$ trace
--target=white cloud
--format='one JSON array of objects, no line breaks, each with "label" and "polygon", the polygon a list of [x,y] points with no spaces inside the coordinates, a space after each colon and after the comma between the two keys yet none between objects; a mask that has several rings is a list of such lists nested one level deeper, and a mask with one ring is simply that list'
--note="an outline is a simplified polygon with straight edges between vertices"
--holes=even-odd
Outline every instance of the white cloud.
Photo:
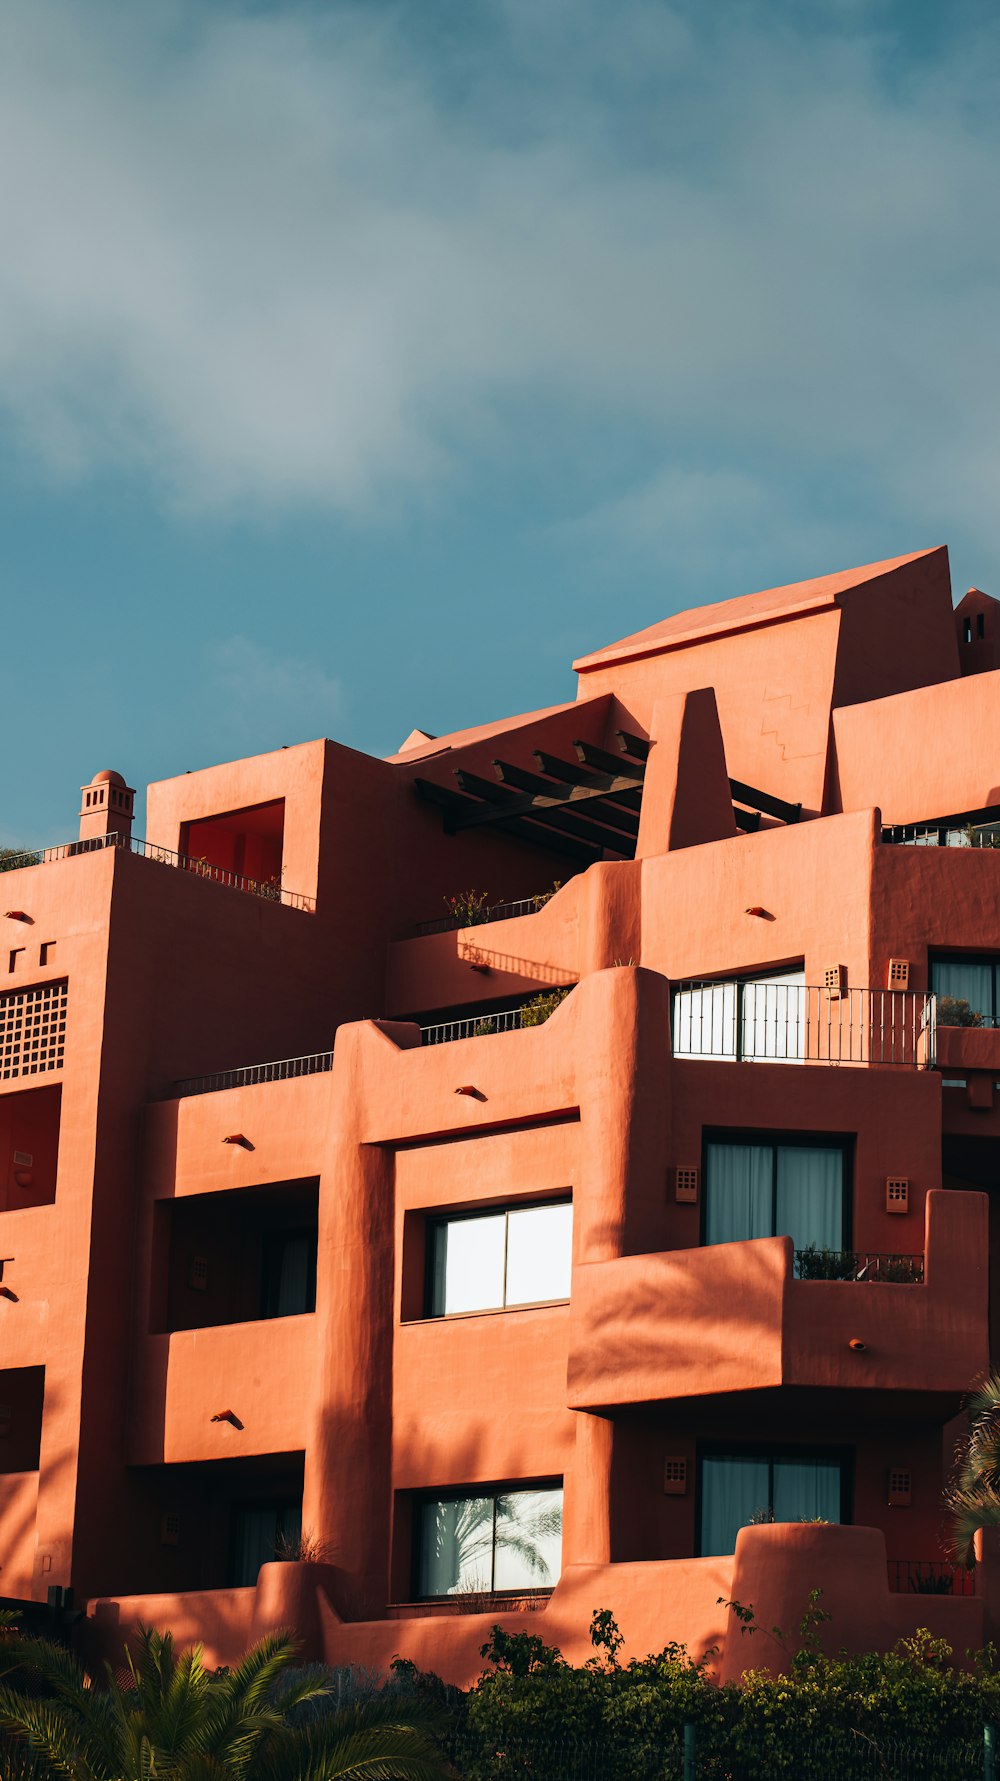
[{"label": "white cloud", "polygon": [[185,4],[130,7],[101,0],[0,0],[0,405],[37,461],[63,476],[123,468],[152,479],[169,502],[275,508],[314,503],[380,516],[402,492],[434,489],[479,448],[510,449],[504,403],[561,409],[565,439],[626,420],[679,456],[689,447],[754,470],[761,449],[861,464],[889,498],[979,508],[996,491],[1000,366],[994,335],[1000,284],[995,41],[956,32],[944,59],[925,69],[866,26],[863,6],[814,13],[808,35],[772,4],[687,9],[658,0],[497,0],[481,47],[442,39],[436,57],[401,34],[406,16],[376,6],[250,14]]},{"label": "white cloud", "polygon": [[317,664],[295,657],[284,657],[243,636],[232,636],[211,646],[207,653],[206,695],[213,726],[222,743],[261,752],[305,739],[326,736],[344,720],[345,704],[342,683]]}]

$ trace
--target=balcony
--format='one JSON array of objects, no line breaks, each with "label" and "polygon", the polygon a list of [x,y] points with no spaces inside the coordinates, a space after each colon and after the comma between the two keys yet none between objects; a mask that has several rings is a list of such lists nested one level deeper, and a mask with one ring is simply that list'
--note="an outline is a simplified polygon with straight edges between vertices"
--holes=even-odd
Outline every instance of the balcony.
[{"label": "balcony", "polygon": [[182,854],[139,838],[113,832],[108,834],[25,852],[5,860],[4,871],[19,870],[110,848],[115,848],[194,875],[291,908],[309,912],[315,912],[315,897],[287,890],[277,881],[260,882],[214,865],[204,859]]},{"label": "balcony", "polygon": [[185,1097],[291,1079],[329,1071],[333,1065],[333,1048],[326,1052],[239,1067],[194,1078],[177,1080],[173,1086],[177,1097]]},{"label": "balcony", "polygon": [[515,1007],[499,1010],[487,1007],[457,1019],[420,1026],[421,1044],[426,1046],[520,1030],[543,1024],[565,998],[571,985],[538,995]]},{"label": "balcony", "polygon": [[917,1257],[906,1257],[901,1281],[881,1257],[875,1270],[839,1278],[797,1278],[791,1238],[776,1237],[585,1264],[573,1270],[568,1400],[574,1409],[600,1410],[792,1387],[871,1391],[888,1412],[911,1413],[918,1404],[928,1414],[952,1414],[970,1382],[988,1363],[987,1278],[987,1202],[983,1195],[932,1190],[927,1197],[924,1268]]},{"label": "balcony", "polygon": [[934,1067],[936,1056],[936,998],[931,994],[863,988],[852,989],[762,979],[751,982],[728,980],[677,982],[672,987],[672,1040],[674,1057],[698,1060],[800,1064],[893,1066],[923,1069]]}]

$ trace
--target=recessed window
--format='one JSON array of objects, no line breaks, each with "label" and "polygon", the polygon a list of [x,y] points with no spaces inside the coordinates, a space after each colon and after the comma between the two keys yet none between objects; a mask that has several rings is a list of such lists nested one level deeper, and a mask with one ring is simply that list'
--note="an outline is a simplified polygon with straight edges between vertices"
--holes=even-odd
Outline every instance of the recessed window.
[{"label": "recessed window", "polygon": [[182,825],[179,850],[207,873],[224,879],[245,880],[279,889],[281,884],[284,822],[284,800],[277,800],[266,804],[219,814]]},{"label": "recessed window", "polygon": [[432,1317],[472,1311],[493,1310],[567,1299],[570,1293],[572,1210],[569,1200],[431,1220],[429,1226],[428,1313]]},{"label": "recessed window", "polygon": [[993,1027],[997,1025],[1000,1011],[1000,957],[989,954],[935,955],[930,958],[930,989],[938,998],[937,1016],[939,1025],[972,1025]]},{"label": "recessed window", "polygon": [[796,1249],[841,1250],[846,1238],[845,1157],[842,1141],[806,1140],[802,1142],[714,1139],[706,1143],[704,1179],[704,1241],[710,1245],[778,1235],[790,1235]]},{"label": "recessed window", "polygon": [[42,1088],[26,1089],[0,1095],[0,1212],[53,1203],[56,1196],[60,1125],[61,1088],[58,1084]]},{"label": "recessed window", "polygon": [[846,1461],[841,1457],[815,1453],[778,1453],[760,1449],[752,1453],[723,1453],[704,1456],[701,1463],[699,1514],[699,1554],[706,1557],[733,1553],[739,1529],[758,1522],[820,1521],[838,1523],[846,1518]]},{"label": "recessed window", "polygon": [[318,1183],[314,1180],[298,1180],[228,1191],[185,1196],[157,1203],[154,1261],[153,1329],[179,1330],[307,1314],[315,1311],[318,1204]]},{"label": "recessed window", "polygon": [[679,1057],[736,1061],[802,1062],[805,1058],[807,1009],[804,969],[799,968],[745,979],[709,981],[682,985],[673,994],[672,1033],[674,1055]]},{"label": "recessed window", "polygon": [[416,1593],[420,1598],[553,1587],[560,1573],[561,1561],[563,1490],[562,1487],[423,1498],[416,1507]]},{"label": "recessed window", "polygon": [[287,1558],[297,1554],[301,1537],[301,1497],[235,1505],[232,1512],[232,1556],[230,1576],[232,1587],[255,1586],[261,1566],[280,1558]]}]

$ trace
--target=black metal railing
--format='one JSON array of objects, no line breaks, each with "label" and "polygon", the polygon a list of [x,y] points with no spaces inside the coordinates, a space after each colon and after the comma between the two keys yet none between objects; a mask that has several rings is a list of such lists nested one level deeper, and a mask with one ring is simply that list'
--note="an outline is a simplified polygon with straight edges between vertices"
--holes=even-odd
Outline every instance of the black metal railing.
[{"label": "black metal railing", "polygon": [[195,875],[288,907],[313,912],[316,906],[315,897],[285,889],[278,880],[255,880],[212,864],[205,858],[186,855],[136,837],[115,833],[6,856],[2,864],[5,871],[18,870],[108,849],[123,850]]},{"label": "black metal railing", "polygon": [[995,820],[975,822],[957,823],[951,818],[921,823],[894,826],[883,829],[882,838],[884,843],[907,846],[994,849],[1000,847],[1000,822]]},{"label": "black metal railing", "polygon": [[480,1012],[459,1019],[436,1023],[420,1027],[422,1045],[432,1045],[472,1037],[480,1037],[520,1029],[523,1024],[522,1017],[524,1010],[522,1006],[495,1012]]},{"label": "black metal railing", "polygon": [[330,1050],[322,1053],[246,1066],[192,1078],[177,1080],[174,1085],[178,1098],[223,1090],[297,1078],[331,1070],[334,1052]]},{"label": "black metal railing", "polygon": [[551,891],[519,900],[489,904],[478,910],[471,910],[416,924],[412,930],[412,937],[420,937],[477,926],[536,913],[548,902],[555,893]]},{"label": "black metal railing", "polygon": [[922,1254],[875,1253],[862,1251],[821,1249],[811,1246],[794,1252],[794,1274],[796,1279],[901,1285],[923,1285],[925,1280],[924,1258]]},{"label": "black metal railing", "polygon": [[672,1043],[675,1057],[718,1061],[890,1065],[932,1068],[936,1057],[936,997],[926,993],[755,980],[717,980],[675,982],[672,995]]},{"label": "black metal railing", "polygon": [[889,1560],[888,1565],[889,1589],[895,1593],[970,1597],[975,1595],[975,1572],[960,1563],[935,1560]]}]

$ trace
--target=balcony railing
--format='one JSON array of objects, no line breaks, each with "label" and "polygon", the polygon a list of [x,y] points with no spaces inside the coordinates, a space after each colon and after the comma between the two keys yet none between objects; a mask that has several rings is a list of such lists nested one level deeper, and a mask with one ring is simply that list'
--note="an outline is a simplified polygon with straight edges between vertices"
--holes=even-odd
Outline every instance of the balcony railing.
[{"label": "balcony railing", "polygon": [[675,983],[672,1000],[672,1036],[674,1057],[720,1061],[891,1065],[930,1069],[935,1063],[936,999],[932,994],[863,988],[834,990],[827,987],[760,981],[715,981]]},{"label": "balcony railing", "polygon": [[3,864],[4,871],[21,869],[111,848],[127,851],[158,863],[167,865],[285,906],[309,912],[316,910],[315,897],[286,890],[277,881],[258,881],[212,864],[205,859],[189,856],[139,838],[112,833],[5,857]]},{"label": "balcony railing", "polygon": [[458,1019],[420,1027],[422,1044],[426,1046],[473,1037],[489,1036],[497,1033],[518,1030],[522,1027],[523,1006],[495,1012],[482,1012]]},{"label": "balcony railing", "polygon": [[922,823],[894,826],[883,830],[882,839],[884,843],[923,847],[980,848],[994,849],[1000,847],[1000,821],[957,822],[952,817]]},{"label": "balcony railing", "polygon": [[331,1049],[322,1053],[246,1066],[188,1079],[180,1079],[174,1083],[178,1098],[223,1090],[291,1079],[332,1070],[333,1053]]},{"label": "balcony railing", "polygon": [[888,1565],[889,1587],[892,1592],[899,1593],[971,1597],[975,1595],[975,1573],[963,1565],[949,1561],[913,1560],[889,1560]]},{"label": "balcony railing", "polygon": [[437,919],[416,924],[412,930],[413,937],[422,937],[536,913],[555,893],[549,892],[514,901],[497,903],[488,905],[477,911],[471,921],[466,914],[453,914]]},{"label": "balcony railing", "polygon": [[874,1253],[850,1250],[822,1250],[811,1247],[795,1251],[794,1270],[796,1279],[886,1284],[920,1285],[925,1282],[923,1254]]}]

